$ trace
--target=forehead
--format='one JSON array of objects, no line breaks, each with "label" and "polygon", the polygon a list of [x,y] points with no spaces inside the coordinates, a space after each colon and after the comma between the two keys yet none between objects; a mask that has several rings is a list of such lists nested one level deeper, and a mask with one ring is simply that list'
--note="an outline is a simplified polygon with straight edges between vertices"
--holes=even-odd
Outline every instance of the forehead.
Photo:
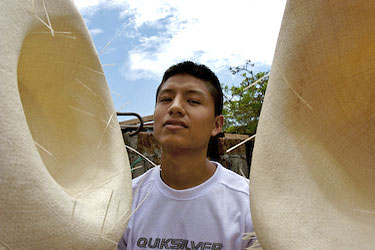
[{"label": "forehead", "polygon": [[160,88],[160,93],[164,92],[168,92],[173,91],[171,92],[182,91],[196,91],[201,92],[205,95],[210,96],[210,92],[206,82],[200,79],[190,75],[186,74],[180,74],[169,77],[166,82],[163,83]]}]

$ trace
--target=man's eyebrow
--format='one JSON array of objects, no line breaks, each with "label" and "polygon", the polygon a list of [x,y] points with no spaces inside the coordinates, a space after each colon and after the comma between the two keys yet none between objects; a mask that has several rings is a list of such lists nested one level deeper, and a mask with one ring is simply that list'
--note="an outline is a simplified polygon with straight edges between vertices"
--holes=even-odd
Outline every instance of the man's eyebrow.
[{"label": "man's eyebrow", "polygon": [[171,89],[161,89],[159,93],[159,94],[166,93],[174,93],[175,91]]},{"label": "man's eyebrow", "polygon": [[[184,95],[190,95],[195,94],[201,96],[205,96],[205,93],[202,91],[200,90],[191,89],[184,91]],[[162,94],[172,94],[176,92],[176,91],[172,89],[167,88],[165,89],[160,90],[159,95]]]},{"label": "man's eyebrow", "polygon": [[203,97],[206,96],[204,92],[199,90],[188,90],[183,93],[186,95],[188,95],[193,94],[198,95]]}]

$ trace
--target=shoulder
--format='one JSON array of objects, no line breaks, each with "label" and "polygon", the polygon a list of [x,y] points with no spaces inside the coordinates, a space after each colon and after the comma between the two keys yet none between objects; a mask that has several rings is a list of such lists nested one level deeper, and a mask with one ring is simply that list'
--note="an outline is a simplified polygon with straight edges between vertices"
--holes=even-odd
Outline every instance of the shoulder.
[{"label": "shoulder", "polygon": [[226,188],[234,192],[244,196],[249,196],[249,180],[228,169],[227,169],[218,163],[217,162],[219,168],[221,168],[222,174],[219,183]]},{"label": "shoulder", "polygon": [[159,167],[154,167],[150,169],[143,174],[137,177],[132,180],[132,187],[134,192],[134,189],[137,189],[141,187],[146,187],[153,184],[155,182],[157,174],[160,170],[159,171]]},{"label": "shoulder", "polygon": [[[241,233],[249,233],[254,231],[250,212],[249,181],[248,179],[218,164],[221,170],[221,177],[219,181],[219,188],[218,196],[223,197],[224,195],[225,203],[228,206],[223,217],[228,216],[233,223],[236,217],[239,224],[241,229],[240,230]],[[241,241],[241,244],[248,246],[251,244],[251,240],[246,241]]]}]

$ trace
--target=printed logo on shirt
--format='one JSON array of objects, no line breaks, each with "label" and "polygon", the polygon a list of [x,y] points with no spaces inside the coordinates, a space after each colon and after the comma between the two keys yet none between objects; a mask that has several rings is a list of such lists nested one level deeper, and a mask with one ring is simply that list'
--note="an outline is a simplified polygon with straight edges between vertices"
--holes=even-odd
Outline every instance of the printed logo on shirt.
[{"label": "printed logo on shirt", "polygon": [[140,248],[151,249],[174,249],[195,250],[220,250],[224,247],[221,243],[199,242],[191,241],[183,239],[172,239],[150,238],[140,237],[137,242],[137,246]]}]

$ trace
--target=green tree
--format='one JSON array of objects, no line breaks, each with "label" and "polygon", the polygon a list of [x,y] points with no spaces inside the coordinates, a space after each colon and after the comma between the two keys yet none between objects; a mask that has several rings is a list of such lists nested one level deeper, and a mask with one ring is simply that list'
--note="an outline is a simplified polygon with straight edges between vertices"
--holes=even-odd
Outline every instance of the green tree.
[{"label": "green tree", "polygon": [[243,79],[239,86],[228,86],[223,84],[224,102],[223,114],[225,118],[224,132],[248,134],[255,134],[264,97],[268,81],[268,72],[259,72],[255,73],[250,69],[254,66],[249,59],[244,65],[230,68],[229,69],[233,75],[240,74],[243,78]]}]

